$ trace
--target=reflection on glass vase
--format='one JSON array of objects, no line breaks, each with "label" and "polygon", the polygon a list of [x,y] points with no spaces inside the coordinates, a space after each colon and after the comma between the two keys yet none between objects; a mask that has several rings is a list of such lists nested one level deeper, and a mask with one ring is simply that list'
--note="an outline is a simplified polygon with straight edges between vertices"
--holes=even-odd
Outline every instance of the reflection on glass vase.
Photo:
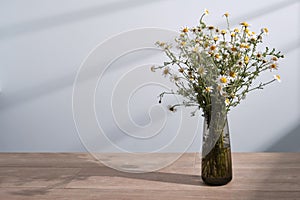
[{"label": "reflection on glass vase", "polygon": [[220,114],[212,119],[209,117],[205,117],[204,122],[203,136],[202,151],[202,155],[201,172],[202,180],[208,185],[213,185],[217,186],[220,185],[224,185],[228,183],[232,180],[232,165],[231,152],[229,131],[227,118],[227,114]]}]

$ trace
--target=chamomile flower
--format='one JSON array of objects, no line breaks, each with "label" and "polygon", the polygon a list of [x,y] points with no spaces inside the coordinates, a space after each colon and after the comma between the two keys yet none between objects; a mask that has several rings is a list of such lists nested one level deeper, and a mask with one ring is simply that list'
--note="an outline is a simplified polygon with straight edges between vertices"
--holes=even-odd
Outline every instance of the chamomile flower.
[{"label": "chamomile flower", "polygon": [[235,33],[239,33],[241,31],[237,28],[235,28],[234,31]]},{"label": "chamomile flower", "polygon": [[181,74],[182,73],[184,72],[184,69],[180,67],[178,70]]},{"label": "chamomile flower", "polygon": [[170,74],[170,68],[169,67],[165,67],[162,73],[164,77],[165,77]]},{"label": "chamomile flower", "polygon": [[223,58],[222,57],[219,53],[215,53],[217,54],[214,54],[215,59],[218,61],[219,61]]},{"label": "chamomile flower", "polygon": [[204,91],[208,93],[210,93],[214,90],[213,89],[210,85],[209,87],[205,87]]},{"label": "chamomile flower", "polygon": [[249,24],[246,22],[242,22],[239,24],[245,27],[249,27]]},{"label": "chamomile flower", "polygon": [[217,46],[213,45],[211,47],[210,45],[210,49],[209,47],[210,51],[212,51],[212,52],[217,50]]},{"label": "chamomile flower", "polygon": [[163,47],[167,44],[164,42],[157,41],[156,44],[157,45],[161,47]]},{"label": "chamomile flower", "polygon": [[245,65],[246,64],[250,63],[249,62],[249,57],[246,55],[244,58]]},{"label": "chamomile flower", "polygon": [[257,40],[256,36],[253,35],[250,39],[251,42],[255,42]]},{"label": "chamomile flower", "polygon": [[230,101],[227,97],[225,100],[225,104],[227,107],[230,103]]},{"label": "chamomile flower", "polygon": [[232,47],[229,47],[229,51],[233,53],[238,51],[238,48],[234,46],[230,46]]},{"label": "chamomile flower", "polygon": [[229,83],[229,78],[226,76],[219,76],[217,82],[224,87],[225,86]]},{"label": "chamomile flower", "polygon": [[209,11],[206,9],[204,9],[204,14],[207,15],[209,14]]},{"label": "chamomile flower", "polygon": [[229,76],[233,79],[235,79],[237,75],[234,71],[230,71],[229,74]]},{"label": "chamomile flower", "polygon": [[274,79],[275,79],[279,82],[281,82],[281,78],[280,75],[274,75]]},{"label": "chamomile flower", "polygon": [[150,70],[153,72],[155,72],[155,66],[153,66],[155,65],[151,66]]},{"label": "chamomile flower", "polygon": [[245,43],[241,43],[240,46],[242,48],[246,49],[250,48],[249,44]]},{"label": "chamomile flower", "polygon": [[242,67],[244,64],[245,63],[241,60],[239,60],[238,62],[237,60],[237,65],[238,67]]},{"label": "chamomile flower", "polygon": [[215,27],[211,25],[209,26],[208,27],[209,30],[213,30],[214,28]]},{"label": "chamomile flower", "polygon": [[274,62],[273,61],[270,65],[270,69],[273,70],[277,70],[278,68],[278,63]]},{"label": "chamomile flower", "polygon": [[269,32],[268,28],[263,28],[262,27],[261,32],[267,35]]},{"label": "chamomile flower", "polygon": [[221,34],[224,35],[228,32],[227,31],[223,29],[222,31],[221,29]]},{"label": "chamomile flower", "polygon": [[188,27],[184,27],[182,30],[183,33],[187,33],[189,31]]},{"label": "chamomile flower", "polygon": [[270,60],[275,62],[279,60],[278,59],[276,56],[273,56]]},{"label": "chamomile flower", "polygon": [[262,59],[263,55],[262,56],[262,52],[257,52],[255,55],[257,59]]},{"label": "chamomile flower", "polygon": [[225,17],[229,17],[229,13],[227,12],[225,12],[224,15]]},{"label": "chamomile flower", "polygon": [[246,27],[245,31],[248,36],[250,35],[251,31],[247,28]]}]

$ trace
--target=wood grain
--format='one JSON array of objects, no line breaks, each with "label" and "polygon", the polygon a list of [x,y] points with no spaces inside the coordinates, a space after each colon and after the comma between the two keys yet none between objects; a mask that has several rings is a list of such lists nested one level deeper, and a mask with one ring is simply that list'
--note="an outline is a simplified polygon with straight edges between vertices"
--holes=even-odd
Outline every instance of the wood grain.
[{"label": "wood grain", "polygon": [[[156,172],[146,173],[128,173],[119,171],[109,168],[98,162],[88,154],[82,153],[0,153],[0,199],[11,200],[60,199],[84,200],[103,199],[109,200],[114,199],[130,200],[135,199],[146,199],[153,200],[161,199],[166,200],[170,199],[174,200],[197,199],[220,199],[255,200],[266,199],[300,200],[300,153],[233,153],[234,180],[226,186],[216,187],[212,187],[204,185],[201,180],[200,173],[200,159],[197,153],[191,153],[185,154],[173,164]],[[115,158],[119,155],[107,155],[108,158]],[[162,158],[169,156],[168,154],[158,154]]]}]

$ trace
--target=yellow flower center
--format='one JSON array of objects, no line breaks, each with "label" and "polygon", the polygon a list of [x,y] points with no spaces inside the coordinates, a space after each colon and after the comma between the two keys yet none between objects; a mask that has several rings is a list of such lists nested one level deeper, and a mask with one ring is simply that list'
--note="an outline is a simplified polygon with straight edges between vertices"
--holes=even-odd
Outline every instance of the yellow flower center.
[{"label": "yellow flower center", "polygon": [[166,75],[170,74],[169,73],[169,69],[167,68],[163,70],[163,74]]},{"label": "yellow flower center", "polygon": [[211,92],[212,90],[212,88],[210,87],[206,87],[205,90],[207,92]]},{"label": "yellow flower center", "polygon": [[239,29],[237,28],[235,28],[234,31],[235,33],[239,33]]},{"label": "yellow flower center", "polygon": [[230,104],[230,101],[227,97],[225,100],[225,104],[228,105]]},{"label": "yellow flower center", "polygon": [[219,54],[215,54],[215,58],[218,59],[220,58],[220,55]]},{"label": "yellow flower center", "polygon": [[247,56],[245,56],[244,60],[246,64],[249,62],[249,57]]},{"label": "yellow flower center", "polygon": [[236,77],[236,73],[232,71],[229,73],[230,77],[235,78]]},{"label": "yellow flower center", "polygon": [[204,12],[207,16],[209,13],[210,12],[206,9],[205,8]]},{"label": "yellow flower center", "polygon": [[277,67],[278,66],[274,63],[272,63],[271,66],[272,69],[276,69]]},{"label": "yellow flower center", "polygon": [[226,34],[226,30],[221,30],[221,34],[225,35]]},{"label": "yellow flower center", "polygon": [[264,33],[268,33],[270,31],[266,28],[264,28],[262,29]]},{"label": "yellow flower center", "polygon": [[216,49],[216,46],[212,45],[210,48],[211,51],[212,49],[212,51]]},{"label": "yellow flower center", "polygon": [[182,31],[182,32],[187,33],[189,30],[186,26]]},{"label": "yellow flower center", "polygon": [[233,51],[237,51],[237,48],[233,47],[230,49]]},{"label": "yellow flower center", "polygon": [[241,44],[240,45],[241,48],[246,48],[247,49],[251,47],[247,44],[243,43]]},{"label": "yellow flower center", "polygon": [[241,22],[240,24],[245,27],[248,27],[250,25],[246,22]]},{"label": "yellow flower center", "polygon": [[227,78],[225,77],[221,77],[220,80],[220,82],[224,84],[227,83]]},{"label": "yellow flower center", "polygon": [[183,68],[179,68],[178,70],[181,74],[182,72],[183,74],[184,70]]}]

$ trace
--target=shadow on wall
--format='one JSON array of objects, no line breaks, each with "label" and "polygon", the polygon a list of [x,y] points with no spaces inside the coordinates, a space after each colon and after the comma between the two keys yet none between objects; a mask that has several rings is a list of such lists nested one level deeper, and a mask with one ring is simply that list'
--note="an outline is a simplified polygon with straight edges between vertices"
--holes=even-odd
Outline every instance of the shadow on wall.
[{"label": "shadow on wall", "polygon": [[24,21],[6,26],[0,28],[0,40],[14,37],[19,35],[28,33],[42,30],[50,28],[80,21],[85,20],[107,14],[111,14],[115,12],[132,8],[149,4],[157,2],[162,0],[154,0],[150,1],[142,0],[123,0],[115,2],[109,3],[103,5],[95,6],[75,11],[65,13],[54,16],[45,17],[38,19]]},{"label": "shadow on wall", "polygon": [[[94,6],[89,8],[84,9],[65,13],[54,16],[44,17],[43,18],[26,21],[24,21],[6,26],[0,28],[0,40],[14,37],[19,35],[42,30],[50,28],[80,21],[107,14],[111,14],[118,11],[135,7],[141,6],[153,3],[160,2],[163,0],[154,0],[150,1],[142,0],[123,0],[98,6]],[[232,24],[236,24],[240,22],[243,18],[247,17],[248,20],[253,19],[258,17],[275,11],[299,2],[298,0],[288,0],[290,1],[285,1],[260,9],[255,12],[247,13],[245,15],[235,18],[231,20]]]},{"label": "shadow on wall", "polygon": [[277,141],[273,144],[268,147],[265,151],[270,152],[300,152],[300,142],[299,144],[300,138],[300,122],[299,124],[284,136]]},{"label": "shadow on wall", "polygon": [[[0,104],[0,110],[4,110],[10,108],[19,104],[23,104],[30,101],[43,96],[52,94],[65,88],[73,86],[76,77],[76,73],[70,73],[70,74],[55,78],[56,79],[51,79],[51,81],[46,81],[37,85],[36,85],[26,88],[19,89],[19,90],[6,96],[5,92],[3,92],[2,97]],[[83,82],[87,81],[98,76],[96,72],[93,76],[89,77],[82,81]],[[156,56],[159,51],[149,54],[147,58],[154,56]],[[140,57],[137,59],[134,61],[146,59],[144,57]],[[132,61],[129,62],[124,64],[130,65]],[[67,91],[72,93],[72,90]],[[117,67],[116,70],[120,70]],[[122,66],[119,67],[122,68]]]},{"label": "shadow on wall", "polygon": [[248,21],[254,19],[260,16],[263,16],[269,13],[271,13],[289,6],[295,3],[299,3],[299,0],[290,0],[288,1],[282,1],[278,3],[269,5],[268,7],[263,7],[253,12],[254,11],[251,11],[245,14],[242,15],[244,16],[237,17],[230,19],[231,24],[236,24],[240,23],[245,17],[247,20]]}]

